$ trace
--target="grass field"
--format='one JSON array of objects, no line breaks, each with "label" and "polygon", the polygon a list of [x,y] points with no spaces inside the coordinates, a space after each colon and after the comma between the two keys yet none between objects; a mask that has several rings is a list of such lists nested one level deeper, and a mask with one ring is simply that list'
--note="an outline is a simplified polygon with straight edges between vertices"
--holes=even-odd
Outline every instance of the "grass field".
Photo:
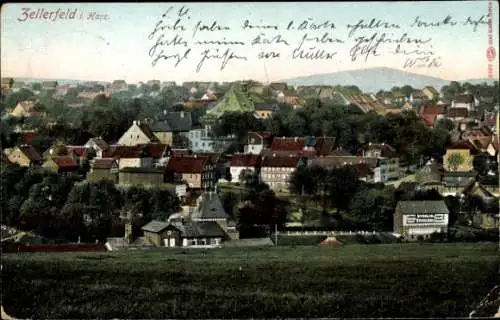
[{"label": "grass field", "polygon": [[495,243],[477,244],[405,244],[383,245],[349,245],[341,248],[309,247],[234,248],[206,250],[191,249],[90,253],[33,254],[3,254],[2,303],[7,314],[17,318],[72,318],[234,318],[269,317],[467,317],[469,313],[494,285],[499,282],[500,257]]}]

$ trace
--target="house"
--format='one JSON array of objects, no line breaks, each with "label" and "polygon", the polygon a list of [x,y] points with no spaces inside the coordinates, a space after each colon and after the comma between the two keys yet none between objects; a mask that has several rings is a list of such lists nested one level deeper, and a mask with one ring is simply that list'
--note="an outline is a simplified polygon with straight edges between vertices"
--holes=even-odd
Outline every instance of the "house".
[{"label": "house", "polygon": [[435,232],[442,233],[446,233],[448,229],[449,211],[443,199],[438,201],[399,201],[396,207],[394,218],[394,232],[403,236],[407,239],[411,241],[430,238],[431,234]]},{"label": "house", "polygon": [[224,230],[214,221],[200,222],[202,221],[192,221],[166,222],[154,220],[142,227],[145,237],[156,246],[175,247],[218,247],[226,237]]},{"label": "house", "polygon": [[277,104],[266,104],[260,103],[262,104],[255,104],[255,117],[259,119],[267,119],[273,115],[273,114],[279,110],[279,108]]},{"label": "house", "polygon": [[33,146],[24,144],[20,146],[15,147],[8,155],[8,159],[11,163],[16,164],[23,167],[30,167],[43,164],[43,160],[42,156],[37,152]]},{"label": "house", "polygon": [[190,130],[187,135],[189,142],[190,149],[194,152],[199,152],[220,153],[225,152],[230,145],[235,141],[235,136],[220,137],[216,137],[212,136],[209,132],[209,127],[205,125],[205,128],[200,129],[196,129]]},{"label": "house", "polygon": [[280,91],[281,92],[286,89],[287,89],[287,84],[284,82],[274,82],[269,84],[269,86],[277,95]]},{"label": "house", "polygon": [[244,151],[245,154],[260,154],[262,150],[269,147],[272,143],[273,137],[270,133],[266,132],[249,132],[245,140]]},{"label": "house", "polygon": [[155,121],[151,123],[151,129],[160,142],[169,145],[173,145],[173,134],[178,133],[188,133],[192,128],[192,121],[191,112],[179,111],[181,112],[168,112],[164,110],[163,114]]},{"label": "house", "polygon": [[78,163],[70,156],[52,156],[45,161],[42,166],[44,168],[57,173],[72,172],[76,171],[80,168],[79,167]]},{"label": "house", "polygon": [[462,94],[457,96],[452,100],[451,107],[452,109],[457,108],[461,108],[469,110],[467,111],[472,111],[476,109],[476,108],[479,103],[475,97],[471,94],[465,93],[467,94]]},{"label": "house", "polygon": [[142,144],[156,143],[160,142],[147,123],[139,121],[133,121],[132,125],[120,138],[117,143],[119,145],[125,145],[132,146]]},{"label": "house", "polygon": [[421,104],[427,102],[429,99],[427,95],[421,90],[415,90],[410,93],[409,101],[413,104]]},{"label": "house", "polygon": [[[356,156],[324,156],[320,157],[312,158],[308,160],[308,165],[314,165],[329,169],[337,168],[343,166],[353,166],[357,171],[363,175],[362,177],[357,176],[362,180],[366,180],[371,179],[370,182],[378,183],[387,181],[395,176],[394,172],[389,173],[389,162],[387,158],[368,157]],[[371,172],[367,170],[364,166],[358,166],[361,165],[365,165],[370,168]]]},{"label": "house", "polygon": [[83,146],[87,151],[92,150],[96,153],[96,158],[101,158],[103,154],[103,152],[107,151],[109,149],[109,145],[101,138],[103,137],[95,137],[90,139],[83,145]]},{"label": "house", "polygon": [[296,156],[285,156],[272,155],[268,156],[263,156],[261,162],[261,181],[269,185],[270,189],[280,192],[287,192],[289,189],[289,181],[294,171],[301,165],[305,165],[303,158]]},{"label": "house", "polygon": [[61,141],[55,141],[47,150],[42,153],[42,157],[46,160],[53,157],[63,156],[67,156],[68,154],[68,150],[65,144]]},{"label": "house", "polygon": [[446,153],[443,158],[444,169],[445,171],[464,172],[469,172],[473,170],[473,156],[476,152],[475,147],[468,141],[461,141],[454,144],[450,145],[447,149]]},{"label": "house", "polygon": [[388,144],[382,143],[378,144],[374,143],[369,143],[363,151],[363,156],[370,158],[377,158],[381,160],[386,166],[387,171],[381,173],[380,181],[386,181],[399,178],[399,158],[394,148]]},{"label": "house", "polygon": [[[116,146],[118,147],[111,149],[115,152],[112,153],[113,158],[118,159],[119,169],[122,169],[127,167],[136,168],[153,168],[153,158],[151,154],[146,146],[132,146],[134,147],[126,146]],[[106,157],[110,157],[112,154],[105,154]]]},{"label": "house", "polygon": [[167,162],[166,171],[167,181],[176,182],[185,181],[190,189],[197,189],[212,190],[215,185],[215,166],[208,157],[194,155],[192,156],[171,156]]},{"label": "house", "polygon": [[231,159],[230,166],[231,182],[237,183],[241,182],[240,177],[243,175],[247,175],[258,176],[259,173],[261,157],[255,154],[234,154]]},{"label": "house", "polygon": [[284,137],[281,138],[275,137],[268,151],[263,153],[269,154],[296,155],[311,157],[329,154],[334,148],[336,139],[333,137],[316,137],[311,136],[307,137],[292,137],[288,138]]},{"label": "house", "polygon": [[444,107],[442,106],[433,106],[425,104],[420,107],[419,114],[420,117],[426,126],[433,128],[437,122],[437,120],[443,119],[445,114]]},{"label": "house", "polygon": [[278,99],[283,102],[293,105],[296,100],[299,99],[300,99],[298,95],[295,90],[287,89],[283,89],[285,90],[281,90],[277,95]]},{"label": "house", "polygon": [[430,86],[426,86],[422,91],[426,96],[428,100],[436,100],[438,99],[440,95],[439,93],[434,87]]},{"label": "house", "polygon": [[448,111],[448,119],[449,119],[456,122],[459,121],[463,121],[469,118],[469,113],[472,111],[470,111],[466,108],[458,107],[454,107],[456,108],[450,108]]},{"label": "house", "polygon": [[95,182],[102,180],[109,180],[115,182],[113,183],[118,183],[119,173],[119,166],[117,160],[110,158],[100,158],[93,160],[89,172],[87,175],[87,180]]},{"label": "house", "polygon": [[13,117],[32,117],[43,116],[44,114],[41,110],[39,106],[37,101],[21,101],[23,102],[19,102],[10,114]]},{"label": "house", "polygon": [[127,167],[123,168],[120,168],[119,171],[118,186],[125,188],[136,186],[141,186],[145,188],[160,188],[164,186],[165,180],[165,168],[139,167]]}]

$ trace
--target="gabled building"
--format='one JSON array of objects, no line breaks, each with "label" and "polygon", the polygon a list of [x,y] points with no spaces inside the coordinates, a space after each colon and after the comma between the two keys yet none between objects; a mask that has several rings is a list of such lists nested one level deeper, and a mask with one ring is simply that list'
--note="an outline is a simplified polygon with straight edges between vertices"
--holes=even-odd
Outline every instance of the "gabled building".
[{"label": "gabled building", "polygon": [[30,167],[40,165],[43,163],[43,157],[38,153],[34,147],[30,145],[25,144],[16,147],[10,152],[8,156],[8,160],[12,163],[24,167]]},{"label": "gabled building", "polygon": [[249,132],[245,140],[244,151],[245,154],[260,154],[264,149],[269,148],[271,144],[273,139],[273,135],[268,132]]},{"label": "gabled building", "polygon": [[100,158],[104,155],[102,154],[109,149],[109,146],[107,142],[101,137],[96,137],[89,139],[83,146],[87,151],[92,150],[96,153],[96,158]]},{"label": "gabled building", "polygon": [[183,111],[177,112],[168,112],[165,110],[162,115],[161,115],[154,121],[150,125],[151,129],[161,143],[167,144],[171,146],[173,145],[173,135],[177,133],[188,133],[192,128],[192,120],[191,113]]},{"label": "gabled building", "polygon": [[118,183],[119,173],[119,168],[118,161],[113,158],[101,158],[93,160],[89,173],[87,175],[87,180],[95,182],[102,180],[109,180],[115,183]]},{"label": "gabled building", "polygon": [[70,156],[54,156],[49,158],[43,163],[42,167],[49,170],[53,172],[59,173],[74,172],[78,170],[79,166],[77,162]]},{"label": "gabled building", "polygon": [[132,125],[122,136],[117,143],[119,145],[125,145],[132,146],[141,144],[158,143],[160,142],[147,123],[139,121],[133,121]]},{"label": "gabled building", "polygon": [[261,181],[269,185],[272,190],[280,192],[288,192],[290,184],[290,178],[299,166],[306,165],[305,159],[297,156],[280,156],[272,155],[270,156],[263,156],[261,162]]},{"label": "gabled building", "polygon": [[409,101],[413,104],[421,104],[426,102],[429,100],[427,95],[421,90],[414,90],[414,91],[410,93]]},{"label": "gabled building", "polygon": [[472,111],[476,109],[476,108],[479,104],[479,101],[471,94],[465,93],[467,94],[462,94],[457,96],[453,99],[451,104],[451,108],[461,108],[469,110],[467,111]]},{"label": "gabled building", "polygon": [[212,190],[215,186],[215,166],[208,157],[194,155],[192,156],[171,156],[168,161],[166,167],[166,178],[168,182],[178,182],[185,181],[190,189],[195,189]]},{"label": "gabled building", "polygon": [[44,114],[40,109],[38,102],[39,101],[34,101],[28,100],[30,101],[25,101],[19,102],[10,114],[13,117],[39,117],[44,116]]},{"label": "gabled building", "polygon": [[299,99],[300,99],[296,91],[294,90],[288,89],[284,89],[277,94],[278,99],[283,102],[293,105],[296,100]]},{"label": "gabled building", "polygon": [[260,168],[261,156],[254,154],[234,154],[231,158],[230,166],[231,182],[237,183],[241,182],[240,178],[242,174],[247,175],[258,176],[260,172]]},{"label": "gabled building", "polygon": [[434,127],[438,120],[443,119],[445,114],[445,111],[443,106],[435,106],[427,105],[427,104],[420,107],[419,114],[420,117],[426,126],[430,127]]},{"label": "gabled building", "polygon": [[243,113],[246,112],[255,113],[255,107],[254,103],[250,100],[248,95],[242,86],[238,84],[234,84],[225,94],[215,106],[215,107],[207,111],[205,118],[209,122],[216,119],[221,117],[224,113],[233,112],[239,112]]}]

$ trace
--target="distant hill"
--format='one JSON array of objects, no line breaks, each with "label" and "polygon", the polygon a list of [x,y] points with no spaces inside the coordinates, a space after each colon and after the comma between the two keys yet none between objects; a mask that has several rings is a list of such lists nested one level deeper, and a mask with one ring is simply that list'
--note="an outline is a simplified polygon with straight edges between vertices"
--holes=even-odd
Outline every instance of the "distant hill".
[{"label": "distant hill", "polygon": [[[415,88],[422,88],[429,85],[435,87],[438,91],[443,86],[449,84],[450,80],[429,76],[422,75],[391,68],[383,67],[362,69],[347,71],[343,71],[325,74],[320,74],[294,78],[291,79],[281,80],[295,86],[300,85],[355,85],[365,92],[377,92],[380,90],[389,90],[395,86],[409,85]],[[489,83],[494,82],[487,79],[473,79],[458,82],[469,82],[472,84],[481,83],[485,81]]]}]

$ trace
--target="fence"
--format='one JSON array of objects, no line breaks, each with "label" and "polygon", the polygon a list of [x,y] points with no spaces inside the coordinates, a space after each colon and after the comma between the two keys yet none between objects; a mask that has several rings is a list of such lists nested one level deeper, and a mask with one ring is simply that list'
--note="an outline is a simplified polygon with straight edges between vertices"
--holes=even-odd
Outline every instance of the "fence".
[{"label": "fence", "polygon": [[104,245],[100,244],[43,244],[37,245],[15,244],[8,244],[3,247],[5,252],[81,252],[102,251],[106,251]]},{"label": "fence", "polygon": [[306,236],[308,235],[313,236],[317,235],[336,236],[347,236],[360,234],[361,235],[374,235],[379,234],[379,232],[373,231],[282,231],[278,233],[279,235],[296,236]]}]

